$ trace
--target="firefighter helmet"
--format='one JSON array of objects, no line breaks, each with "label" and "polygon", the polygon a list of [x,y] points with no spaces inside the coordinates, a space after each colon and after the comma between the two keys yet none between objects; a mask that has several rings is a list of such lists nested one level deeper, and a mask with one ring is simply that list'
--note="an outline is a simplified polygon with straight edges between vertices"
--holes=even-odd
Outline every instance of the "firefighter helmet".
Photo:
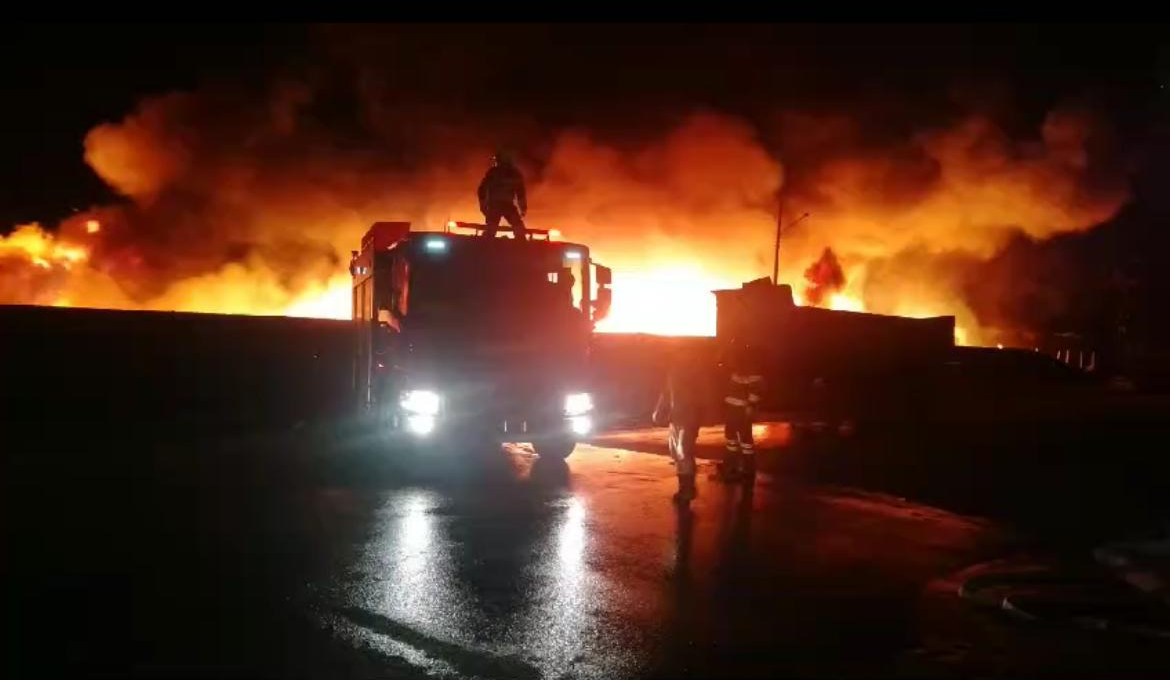
[{"label": "firefighter helmet", "polygon": [[500,147],[502,148],[497,149],[492,158],[492,164],[498,166],[509,165],[513,164],[514,156],[510,149]]}]

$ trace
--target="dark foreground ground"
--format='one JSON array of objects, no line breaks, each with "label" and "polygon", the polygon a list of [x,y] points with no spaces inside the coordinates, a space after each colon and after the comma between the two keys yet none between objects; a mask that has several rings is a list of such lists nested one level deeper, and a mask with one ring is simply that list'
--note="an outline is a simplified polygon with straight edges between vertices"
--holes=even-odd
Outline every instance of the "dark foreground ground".
[{"label": "dark foreground ground", "polygon": [[[751,496],[703,478],[692,511],[679,514],[668,501],[675,485],[659,431],[625,427],[656,391],[664,348],[647,338],[607,338],[598,350],[600,419],[613,426],[563,464],[539,460],[522,448],[492,448],[405,462],[337,416],[351,410],[348,350],[352,339],[343,323],[304,320],[0,308],[0,563],[3,567],[6,677],[451,677],[456,678],[882,676],[1170,677],[1165,615],[1118,597],[1116,579],[1092,561],[1094,547],[1163,526],[1170,517],[1170,401],[1161,396],[1112,392],[1064,376],[1028,353],[968,353],[929,376],[883,375],[850,401],[855,429],[847,436],[796,430],[785,413],[761,428],[763,474]],[[959,598],[958,588],[990,565],[1023,564],[1045,578],[1007,595],[1037,617],[1002,612],[995,588]],[[704,433],[703,456],[719,456],[720,431]],[[1098,622],[1135,619],[1145,631]]]},{"label": "dark foreground ground", "polygon": [[660,448],[657,432],[628,432],[598,439],[607,446],[583,446],[566,464],[539,460],[523,447],[428,455],[411,463],[395,460],[377,442],[343,429],[200,440],[131,433],[116,435],[79,423],[67,428],[23,425],[6,449],[4,541],[7,676],[456,677],[460,678],[878,676],[1068,674],[1145,676],[1170,673],[1165,640],[1017,621],[958,599],[956,573],[987,560],[1028,554],[1055,560],[1069,559],[1006,523],[953,513],[887,494],[813,480],[778,463],[779,456],[799,454],[792,446],[776,451],[752,494],[702,478],[699,498],[688,513],[672,508],[673,470],[665,457],[632,450]]}]

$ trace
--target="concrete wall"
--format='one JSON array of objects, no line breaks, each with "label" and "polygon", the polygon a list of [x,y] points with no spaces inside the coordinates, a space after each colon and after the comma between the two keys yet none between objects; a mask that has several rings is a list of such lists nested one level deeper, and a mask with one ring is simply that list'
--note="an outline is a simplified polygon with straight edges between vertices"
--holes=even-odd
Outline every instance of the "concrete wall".
[{"label": "concrete wall", "polygon": [[353,339],[347,322],[289,318],[0,306],[0,373],[3,377],[0,408],[5,420],[56,422],[62,420],[88,422],[111,428],[144,426],[162,420],[211,424],[228,429],[276,425],[344,410],[349,404],[351,377],[349,350]]}]

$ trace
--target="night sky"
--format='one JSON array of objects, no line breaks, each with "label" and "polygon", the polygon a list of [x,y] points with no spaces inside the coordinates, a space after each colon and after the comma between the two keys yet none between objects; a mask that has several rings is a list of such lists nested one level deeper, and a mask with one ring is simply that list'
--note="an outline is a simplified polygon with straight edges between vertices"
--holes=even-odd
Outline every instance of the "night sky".
[{"label": "night sky", "polygon": [[100,121],[117,121],[131,111],[141,96],[194,87],[210,79],[247,76],[267,67],[265,54],[294,53],[303,29],[251,27],[223,27],[65,25],[61,26],[11,26],[0,44],[0,66],[9,96],[3,109],[2,146],[6,150],[0,182],[0,219],[7,227],[20,220],[51,223],[73,208],[82,208],[114,197],[84,163],[82,141],[86,132]]}]

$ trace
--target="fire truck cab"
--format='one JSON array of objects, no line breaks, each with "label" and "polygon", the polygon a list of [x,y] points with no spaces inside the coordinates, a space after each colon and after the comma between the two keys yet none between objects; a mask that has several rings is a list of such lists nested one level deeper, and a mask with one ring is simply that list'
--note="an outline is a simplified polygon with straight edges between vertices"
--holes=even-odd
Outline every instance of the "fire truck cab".
[{"label": "fire truck cab", "polygon": [[607,315],[611,300],[611,270],[592,261],[585,245],[551,240],[547,231],[530,229],[528,239],[482,237],[484,225],[450,222],[446,231],[412,231],[408,222],[377,222],[370,229],[351,258],[355,339],[354,389],[358,409],[393,438],[411,440],[530,442],[540,456],[563,458],[593,429],[593,400],[589,384],[588,360],[594,323]]}]

